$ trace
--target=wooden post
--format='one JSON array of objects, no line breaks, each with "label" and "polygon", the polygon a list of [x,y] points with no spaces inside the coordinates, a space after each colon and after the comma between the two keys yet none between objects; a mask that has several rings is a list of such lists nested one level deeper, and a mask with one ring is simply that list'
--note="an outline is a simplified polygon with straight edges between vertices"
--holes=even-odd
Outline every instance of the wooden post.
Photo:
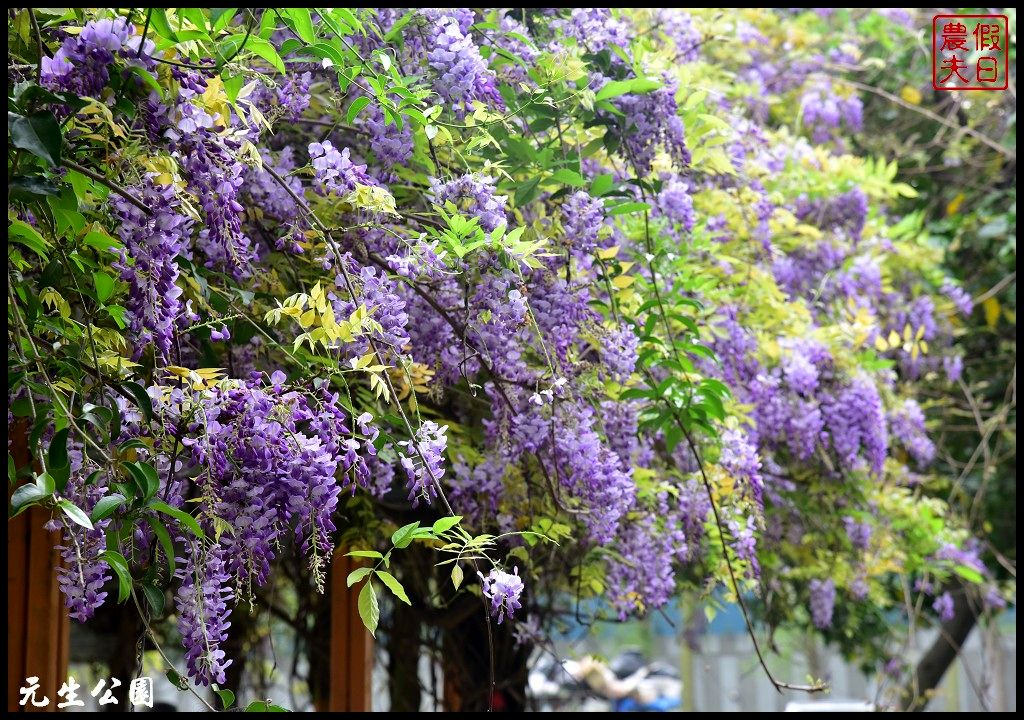
[{"label": "wooden post", "polygon": [[357,603],[358,591],[354,588],[347,588],[346,581],[348,574],[360,565],[356,559],[344,556],[348,548],[337,548],[331,566],[331,622],[329,711],[339,712],[367,712],[372,709],[371,700],[372,694],[373,640],[359,617]]},{"label": "wooden post", "polygon": [[[45,530],[43,526],[49,519],[49,513],[40,508],[33,508],[8,521],[8,711],[54,711],[59,700],[56,693],[67,679],[69,652],[69,618],[57,585],[56,570],[60,562],[60,555],[56,548],[57,533]],[[23,422],[9,428],[12,454],[19,468],[28,462],[27,432]],[[36,699],[40,702],[44,696],[50,701],[47,707],[20,706],[20,690],[31,675],[39,678]]]}]

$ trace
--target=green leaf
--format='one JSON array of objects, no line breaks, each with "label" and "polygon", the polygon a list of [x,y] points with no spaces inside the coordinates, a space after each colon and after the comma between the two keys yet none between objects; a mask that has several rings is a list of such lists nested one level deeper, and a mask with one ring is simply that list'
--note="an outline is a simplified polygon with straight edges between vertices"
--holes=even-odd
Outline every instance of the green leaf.
[{"label": "green leaf", "polygon": [[50,465],[46,474],[53,483],[53,490],[61,492],[68,486],[68,482],[71,478],[71,466],[66,463],[62,465]]},{"label": "green leaf", "polygon": [[376,593],[372,581],[368,581],[363,587],[358,597],[357,606],[360,617],[364,625],[374,638],[379,619],[379,608]]},{"label": "green leaf", "polygon": [[454,588],[458,590],[464,579],[464,572],[459,564],[457,563],[453,565],[451,572],[451,578]]},{"label": "green leaf", "polygon": [[724,420],[725,412],[722,402],[716,395],[709,394],[705,394],[703,404],[708,409],[708,413],[720,420]]},{"label": "green leaf", "polygon": [[610,216],[646,211],[650,209],[650,207],[647,203],[639,202],[625,202],[608,208],[606,212]]},{"label": "green leaf", "polygon": [[401,583],[396,578],[386,571],[378,571],[376,574],[385,585],[391,590],[394,595],[408,605],[412,605]]},{"label": "green leaf", "polygon": [[365,34],[365,31],[362,24],[351,11],[346,8],[334,8],[332,11],[331,17],[340,16],[340,19],[353,30]]},{"label": "green leaf", "polygon": [[250,702],[246,707],[245,712],[288,712],[285,709],[277,705],[266,702],[268,701],[259,700]]},{"label": "green leaf", "polygon": [[627,80],[612,81],[603,86],[595,95],[595,102],[598,102],[629,93],[643,94],[652,91],[661,87],[661,83],[652,79],[642,78],[635,78]]},{"label": "green leaf", "polygon": [[515,192],[514,201],[517,208],[520,208],[529,203],[536,195],[538,186],[540,181],[540,177],[535,177],[519,185]]},{"label": "green leaf", "polygon": [[124,453],[131,449],[139,449],[148,450],[149,446],[137,438],[132,438],[121,443],[118,447],[118,453]]},{"label": "green leaf", "polygon": [[110,567],[114,570],[118,577],[119,583],[119,588],[118,603],[124,602],[128,597],[130,593],[132,585],[132,579],[128,563],[124,556],[115,550],[107,549],[100,554],[100,557],[107,562]]},{"label": "green leaf", "polygon": [[41,487],[34,483],[28,483],[19,487],[12,495],[10,502],[13,513],[12,517],[18,514],[27,508],[48,496]]},{"label": "green leaf", "polygon": [[51,167],[56,167],[60,165],[61,157],[61,133],[59,124],[53,114],[48,111],[40,111],[27,116],[9,114],[9,129],[11,140],[15,147],[25,150],[42,159]]},{"label": "green leaf", "polygon": [[172,507],[162,501],[157,499],[152,499],[147,506],[152,509],[170,516],[179,522],[193,534],[201,539],[205,539],[205,534],[195,519],[190,514]]},{"label": "green leaf", "polygon": [[219,32],[226,28],[237,12],[237,8],[212,8],[210,15],[210,25],[213,32]]},{"label": "green leaf", "polygon": [[230,689],[218,689],[216,692],[221,701],[223,710],[227,710],[235,703],[235,695]]},{"label": "green leaf", "polygon": [[86,224],[85,216],[76,210],[69,210],[57,207],[53,209],[54,221],[55,219],[58,234],[68,237],[74,236],[81,232]]},{"label": "green leaf", "polygon": [[[207,19],[201,8],[179,8],[177,11],[178,15],[190,21],[197,31],[203,34],[200,36],[208,38],[208,35],[205,30],[207,27]],[[180,32],[179,37],[183,36],[185,32]],[[179,21],[179,28],[181,26]]]},{"label": "green leaf", "polygon": [[127,325],[125,319],[126,309],[119,305],[109,305],[104,308],[121,330],[126,329]]},{"label": "green leaf", "polygon": [[96,290],[97,298],[100,303],[105,303],[108,298],[112,295],[114,287],[114,281],[110,276],[103,272],[95,272],[93,275],[94,285]]},{"label": "green leaf", "polygon": [[159,617],[163,615],[166,600],[164,592],[151,584],[145,583],[142,586],[145,597],[152,610],[155,617]]},{"label": "green leaf", "polygon": [[120,506],[126,502],[126,498],[118,492],[110,495],[105,496],[98,501],[90,514],[90,519],[94,524],[108,517]]},{"label": "green leaf", "polygon": [[379,552],[375,551],[358,550],[347,553],[345,556],[375,559],[382,559],[383,555]]},{"label": "green leaf", "polygon": [[117,254],[117,250],[123,249],[123,244],[118,240],[103,232],[98,230],[91,230],[82,241],[85,244],[95,248],[98,250],[108,252],[112,254]]},{"label": "green leaf", "polygon": [[241,73],[225,79],[223,81],[225,93],[231,102],[235,102],[237,100],[238,94],[243,86],[245,78]]},{"label": "green leaf", "polygon": [[285,15],[291,20],[296,32],[302,40],[309,44],[316,42],[316,37],[310,12],[308,8],[288,8],[284,10]]},{"label": "green leaf", "polygon": [[256,54],[266,60],[282,74],[286,74],[286,69],[284,63],[271,43],[261,38],[254,36],[250,36],[246,46]]},{"label": "green leaf", "polygon": [[419,521],[415,521],[400,528],[394,532],[391,539],[393,544],[396,548],[403,548],[408,546],[412,542],[412,537],[419,525]]},{"label": "green leaf", "polygon": [[88,515],[69,500],[65,499],[60,499],[57,504],[67,516],[72,521],[90,530],[94,527]]},{"label": "green leaf", "polygon": [[403,27],[411,21],[416,14],[416,10],[414,9],[407,12],[385,33],[384,38],[385,43],[390,42],[399,35]]},{"label": "green leaf", "polygon": [[128,470],[135,481],[140,499],[144,502],[155,496],[156,493],[159,489],[159,478],[154,468],[146,462],[127,462],[123,464]]},{"label": "green leaf", "polygon": [[316,12],[324,22],[336,36],[343,37],[350,34],[351,29],[344,24],[341,20],[334,16],[334,9],[317,8]]},{"label": "green leaf", "polygon": [[705,100],[708,95],[708,90],[697,90],[688,97],[687,98],[683,106],[683,110],[690,110],[692,109]]},{"label": "green leaf", "polygon": [[592,196],[599,197],[611,191],[614,187],[614,177],[610,174],[603,174],[596,177],[591,184],[590,191]]},{"label": "green leaf", "polygon": [[442,518],[433,523],[432,530],[434,534],[440,534],[449,530],[460,522],[463,516],[452,516],[450,517]]},{"label": "green leaf", "polygon": [[577,172],[567,168],[561,168],[556,171],[550,176],[549,180],[574,187],[583,187],[585,182],[582,176]]},{"label": "green leaf", "polygon": [[172,668],[165,673],[165,675],[172,685],[181,690],[187,689],[187,685],[185,682],[177,672],[177,671]]},{"label": "green leaf", "polygon": [[344,54],[331,45],[325,42],[319,42],[314,45],[309,47],[309,51],[322,58],[329,59],[336,68],[344,67],[348,62]]},{"label": "green leaf", "polygon": [[662,87],[662,82],[648,78],[636,78],[631,81],[629,92],[636,94],[646,94]]},{"label": "green leaf", "polygon": [[351,587],[371,573],[373,569],[369,567],[360,567],[350,572],[347,578],[347,587]]},{"label": "green leaf", "polygon": [[976,570],[970,566],[962,565],[958,565],[954,567],[954,572],[969,582],[979,584],[983,582],[984,580],[983,576]]},{"label": "green leaf", "polygon": [[49,445],[47,456],[47,465],[53,467],[58,467],[67,466],[69,463],[67,447],[69,428],[63,428],[55,433]]},{"label": "green leaf", "polygon": [[146,517],[148,523],[153,530],[163,550],[168,563],[168,572],[169,576],[173,576],[176,568],[175,554],[172,541],[168,531],[164,525],[156,518],[152,517]]},{"label": "green leaf", "polygon": [[672,452],[682,439],[682,430],[676,425],[672,425],[664,428],[664,440],[666,447],[669,452]]},{"label": "green leaf", "polygon": [[351,124],[360,111],[370,103],[370,98],[364,96],[360,96],[351,103],[346,114],[346,123]]},{"label": "green leaf", "polygon": [[132,395],[136,402],[136,404],[142,412],[147,422],[151,422],[153,418],[152,400],[144,388],[136,382],[123,382],[122,387]]},{"label": "green leaf", "polygon": [[14,178],[9,181],[9,196],[11,200],[32,201],[44,197],[58,195],[60,191],[57,186],[41,177],[23,176]]},{"label": "green leaf", "polygon": [[146,85],[151,89],[156,92],[159,97],[163,98],[165,92],[163,86],[161,86],[154,75],[148,71],[135,65],[131,65],[126,68],[127,71],[132,73],[141,78]]},{"label": "green leaf", "polygon": [[48,244],[36,229],[24,222],[19,220],[11,220],[9,227],[9,239],[19,243],[27,247],[44,260],[47,260],[47,251]]}]

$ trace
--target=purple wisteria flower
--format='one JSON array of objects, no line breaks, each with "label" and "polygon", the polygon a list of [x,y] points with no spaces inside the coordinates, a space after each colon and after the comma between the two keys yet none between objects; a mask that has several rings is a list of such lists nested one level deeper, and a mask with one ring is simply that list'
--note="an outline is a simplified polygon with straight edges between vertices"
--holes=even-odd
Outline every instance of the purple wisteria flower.
[{"label": "purple wisteria flower", "polygon": [[672,223],[679,226],[686,233],[691,233],[696,223],[696,215],[688,182],[673,177],[665,183],[657,197],[656,206],[657,213],[666,218]]},{"label": "purple wisteria flower", "polygon": [[118,233],[124,244],[120,259],[115,265],[123,281],[128,283],[127,317],[134,346],[134,358],[138,358],[149,343],[154,343],[158,357],[169,358],[175,331],[196,318],[181,300],[183,289],[176,284],[179,272],[175,259],[179,254],[187,256],[192,222],[183,212],[172,185],[158,185],[150,174],[135,192],[150,210],[148,214],[119,196],[114,196],[112,201],[113,211],[119,220]]},{"label": "purple wisteria flower", "polygon": [[[57,547],[63,560],[57,569],[57,579],[71,618],[83,622],[87,621],[104,602],[108,595],[103,589],[112,576],[109,564],[100,557],[106,549],[106,530],[111,520],[98,521],[91,530],[61,517],[62,521],[53,520],[46,525],[49,530],[62,529],[61,543]],[[82,454],[80,448],[68,448],[72,467],[72,474],[62,495],[87,513],[91,512],[99,500],[106,494],[107,484],[102,478],[88,486],[84,484],[85,475],[82,471]]]},{"label": "purple wisteria flower", "polygon": [[955,614],[954,601],[952,595],[947,591],[938,596],[933,603],[933,608],[940,618],[942,622],[948,622],[952,620]]},{"label": "purple wisteria flower", "polygon": [[97,96],[110,81],[109,68],[117,56],[123,56],[132,64],[151,69],[154,63],[151,57],[155,44],[148,40],[139,54],[140,37],[131,37],[134,29],[125,18],[118,17],[89,21],[78,35],[66,37],[61,46],[52,57],[42,55],[40,82],[49,89],[66,91],[85,96]]},{"label": "purple wisteria flower", "polygon": [[437,74],[434,84],[435,91],[461,116],[472,110],[473,102],[478,101],[496,107],[505,107],[497,88],[496,77],[480,54],[479,48],[468,34],[472,19],[471,11],[467,24],[438,10],[423,10],[423,14],[431,19],[427,47],[427,61]]},{"label": "purple wisteria flower", "polygon": [[925,416],[920,406],[915,400],[908,398],[897,408],[889,413],[889,423],[892,434],[907,450],[910,455],[919,466],[924,466],[928,464],[934,459],[936,451],[934,443],[928,438],[925,426]]},{"label": "purple wisteria flower", "polygon": [[432,201],[439,205],[449,201],[480,221],[480,228],[490,233],[500,225],[507,222],[505,207],[507,198],[496,194],[495,179],[488,176],[477,174],[469,174],[447,181],[432,178],[430,179]]},{"label": "purple wisteria flower", "polygon": [[400,462],[407,475],[410,501],[416,506],[422,498],[429,502],[431,498],[437,497],[441,479],[445,475],[444,456],[447,445],[447,426],[424,420],[417,431],[415,440],[408,440],[398,443],[401,448]]},{"label": "purple wisteria flower", "polygon": [[639,339],[629,325],[621,325],[606,335],[600,347],[600,355],[603,367],[610,377],[620,383],[625,383],[634,372],[638,357]]},{"label": "purple wisteria flower", "polygon": [[223,560],[224,549],[216,544],[207,551],[196,541],[184,558],[178,558],[181,565],[178,574],[181,584],[175,596],[175,603],[178,610],[177,626],[186,649],[185,660],[190,677],[197,683],[206,687],[212,683],[222,684],[226,682],[225,670],[233,662],[220,647],[227,639],[231,609],[229,604],[234,596],[230,587],[231,581]]},{"label": "purple wisteria flower", "polygon": [[311,143],[308,148],[314,172],[315,187],[322,195],[332,194],[343,197],[355,190],[358,185],[378,185],[366,172],[366,166],[354,163],[350,158],[350,149],[346,147],[339,152],[330,141]]},{"label": "purple wisteria flower", "polygon": [[585,191],[577,191],[568,198],[562,206],[563,226],[565,230],[567,243],[572,250],[584,255],[589,254],[597,245],[600,230],[604,222],[603,205],[599,199],[593,198]]},{"label": "purple wisteria flower", "polygon": [[514,568],[514,572],[511,574],[494,567],[486,577],[480,574],[483,595],[490,603],[490,611],[500,625],[506,619],[511,619],[517,610],[521,608],[520,599],[524,589],[524,583],[518,575],[518,567]]},{"label": "purple wisteria flower", "polygon": [[825,580],[812,579],[809,584],[810,596],[810,605],[813,624],[820,629],[826,629],[831,625],[835,600],[835,587],[832,578]]},{"label": "purple wisteria flower", "polygon": [[864,522],[859,522],[854,518],[846,515],[843,519],[844,527],[851,542],[855,548],[862,549],[867,549],[870,543],[872,533],[872,529],[870,523]]}]

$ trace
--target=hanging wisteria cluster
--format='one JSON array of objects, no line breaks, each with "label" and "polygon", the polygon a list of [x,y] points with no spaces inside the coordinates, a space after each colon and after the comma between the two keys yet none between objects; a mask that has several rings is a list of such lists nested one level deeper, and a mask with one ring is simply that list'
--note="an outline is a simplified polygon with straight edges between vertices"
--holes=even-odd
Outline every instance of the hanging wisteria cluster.
[{"label": "hanging wisteria cluster", "polygon": [[[13,398],[41,399],[19,417],[65,441],[74,463],[49,449],[50,492],[21,497],[56,504],[63,534],[60,584],[75,620],[86,620],[115,596],[171,597],[192,681],[224,684],[231,611],[241,601],[256,603],[287,552],[302,558],[319,589],[341,532],[384,549],[382,538],[351,523],[350,502],[393,524],[395,506],[456,520],[459,540],[433,531],[457,555],[454,591],[474,569],[488,614],[499,624],[546,622],[559,593],[601,596],[610,615],[623,619],[666,605],[679,590],[724,584],[733,597],[772,586],[773,611],[824,630],[836,623],[839,603],[886,595],[892,565],[911,552],[938,618],[953,612],[940,578],[967,564],[982,585],[984,569],[953,520],[926,540],[910,495],[936,454],[917,383],[956,381],[960,368],[951,330],[971,299],[945,277],[934,258],[919,260],[919,226],[887,215],[886,203],[913,190],[894,183],[887,166],[842,153],[845,138],[861,128],[861,104],[853,89],[806,66],[782,72],[759,28],[742,19],[726,30],[734,53],[704,42],[711,29],[699,13],[592,10],[456,10],[138,10],[40,14],[41,64],[8,71],[17,113],[40,136],[57,128],[57,150],[12,132],[28,190],[11,198],[13,235],[25,239],[9,262]],[[743,80],[708,91],[696,78],[716,62]],[[789,118],[768,115],[766,93],[791,108]],[[64,355],[44,357],[36,344],[44,341]],[[400,534],[391,563],[402,568]]]}]

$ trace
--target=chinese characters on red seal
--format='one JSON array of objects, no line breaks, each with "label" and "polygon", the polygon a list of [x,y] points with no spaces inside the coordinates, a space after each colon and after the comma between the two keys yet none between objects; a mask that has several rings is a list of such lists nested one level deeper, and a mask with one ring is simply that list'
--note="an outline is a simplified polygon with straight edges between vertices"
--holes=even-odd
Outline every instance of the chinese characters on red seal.
[{"label": "chinese characters on red seal", "polygon": [[1004,90],[1008,88],[1008,40],[1009,36],[1008,19],[1006,15],[937,15],[933,17],[932,36],[932,60],[933,88],[937,90]]}]

